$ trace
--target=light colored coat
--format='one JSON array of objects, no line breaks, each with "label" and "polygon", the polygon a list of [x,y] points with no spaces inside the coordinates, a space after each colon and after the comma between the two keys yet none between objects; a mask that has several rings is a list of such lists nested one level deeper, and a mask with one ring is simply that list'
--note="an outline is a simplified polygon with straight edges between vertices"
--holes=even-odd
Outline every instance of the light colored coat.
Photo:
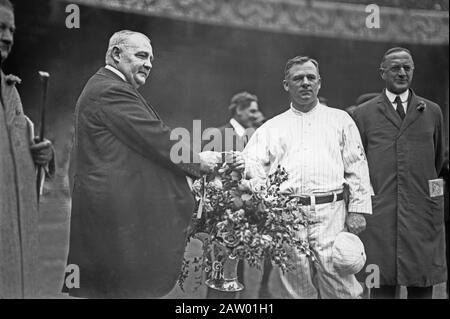
[{"label": "light colored coat", "polygon": [[30,151],[30,129],[23,111],[21,101],[15,85],[19,80],[13,76],[5,76],[2,71],[1,76],[0,125],[0,298],[31,298],[36,297],[38,292],[37,283],[38,261],[38,210],[35,183],[35,170]]}]

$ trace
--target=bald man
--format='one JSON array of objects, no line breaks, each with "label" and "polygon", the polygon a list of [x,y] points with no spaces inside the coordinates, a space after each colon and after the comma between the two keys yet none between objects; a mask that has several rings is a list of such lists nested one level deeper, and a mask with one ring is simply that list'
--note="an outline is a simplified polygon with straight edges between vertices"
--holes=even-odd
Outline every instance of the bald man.
[{"label": "bald man", "polygon": [[180,141],[170,140],[171,130],[164,123],[155,110],[138,92],[138,88],[145,84],[154,63],[153,48],[148,37],[140,33],[124,30],[116,33],[111,37],[106,55],[106,65],[90,78],[77,102],[75,113],[75,137],[70,169],[73,176],[72,189],[72,205],[68,264],[78,265],[80,273],[80,287],[63,287],[72,296],[88,298],[157,298],[167,294],[173,287],[179,274],[186,241],[185,231],[189,223],[194,206],[194,201],[185,176],[196,177],[213,169],[215,162],[191,151],[187,144],[184,148],[192,161],[188,163],[178,163],[171,158],[171,148]]}]

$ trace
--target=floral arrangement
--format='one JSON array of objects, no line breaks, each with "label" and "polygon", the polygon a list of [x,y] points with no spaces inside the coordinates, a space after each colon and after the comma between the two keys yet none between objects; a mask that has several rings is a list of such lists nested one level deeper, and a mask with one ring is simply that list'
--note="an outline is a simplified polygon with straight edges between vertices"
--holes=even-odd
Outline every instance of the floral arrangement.
[{"label": "floral arrangement", "polygon": [[[182,290],[185,279],[189,276],[189,267],[193,264],[195,271],[202,270],[214,276],[214,260],[221,252],[233,258],[245,259],[252,266],[261,269],[265,258],[269,258],[272,263],[280,267],[283,273],[292,269],[291,257],[290,253],[295,249],[316,261],[314,254],[309,247],[309,243],[296,238],[295,233],[303,226],[308,226],[308,221],[296,198],[280,192],[280,185],[288,179],[288,173],[279,166],[273,174],[269,175],[264,186],[257,191],[253,191],[243,186],[241,174],[231,169],[226,162],[211,176],[196,181],[193,186],[193,192],[197,200],[197,206],[193,216],[193,222],[187,239],[195,238],[203,240],[203,255],[192,260],[184,259],[178,283]],[[202,275],[196,278],[201,285]]]}]

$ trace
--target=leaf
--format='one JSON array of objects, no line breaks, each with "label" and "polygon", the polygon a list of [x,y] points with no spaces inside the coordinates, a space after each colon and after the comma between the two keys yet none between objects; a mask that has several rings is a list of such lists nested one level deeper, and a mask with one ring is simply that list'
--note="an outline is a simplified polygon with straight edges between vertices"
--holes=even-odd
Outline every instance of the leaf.
[{"label": "leaf", "polygon": [[234,171],[233,170],[230,174],[231,178],[233,181],[237,181],[241,180],[242,176],[241,177],[241,173]]},{"label": "leaf", "polygon": [[234,197],[233,199],[233,203],[235,207],[239,209],[240,208],[242,207],[244,203],[243,202],[239,197]]}]

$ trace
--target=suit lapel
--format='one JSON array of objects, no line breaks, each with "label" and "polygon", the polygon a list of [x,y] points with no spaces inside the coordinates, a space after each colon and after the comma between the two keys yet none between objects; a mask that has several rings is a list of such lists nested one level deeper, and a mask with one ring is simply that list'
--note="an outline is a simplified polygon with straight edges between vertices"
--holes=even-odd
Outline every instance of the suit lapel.
[{"label": "suit lapel", "polygon": [[417,120],[421,113],[422,112],[418,111],[417,107],[420,101],[412,90],[410,90],[411,97],[410,100],[407,110],[406,115],[400,130],[399,135],[401,135],[411,124]]},{"label": "suit lapel", "polygon": [[401,128],[402,124],[402,120],[392,106],[390,101],[388,99],[384,91],[383,91],[380,96],[378,100],[378,103],[381,111],[386,118],[391,122],[399,129]]},{"label": "suit lapel", "polygon": [[142,103],[145,105],[152,115],[154,115],[158,120],[162,120],[161,119],[159,115],[156,111],[145,99],[139,92],[139,91],[136,90],[137,93]]},{"label": "suit lapel", "polygon": [[150,113],[152,115],[159,120],[161,120],[160,116],[158,114],[148,103],[145,99],[139,92],[139,91],[132,86],[132,85],[127,82],[124,82],[118,75],[104,67],[102,67],[97,73],[114,79],[120,82],[134,90],[137,94],[140,100],[146,107]]}]

